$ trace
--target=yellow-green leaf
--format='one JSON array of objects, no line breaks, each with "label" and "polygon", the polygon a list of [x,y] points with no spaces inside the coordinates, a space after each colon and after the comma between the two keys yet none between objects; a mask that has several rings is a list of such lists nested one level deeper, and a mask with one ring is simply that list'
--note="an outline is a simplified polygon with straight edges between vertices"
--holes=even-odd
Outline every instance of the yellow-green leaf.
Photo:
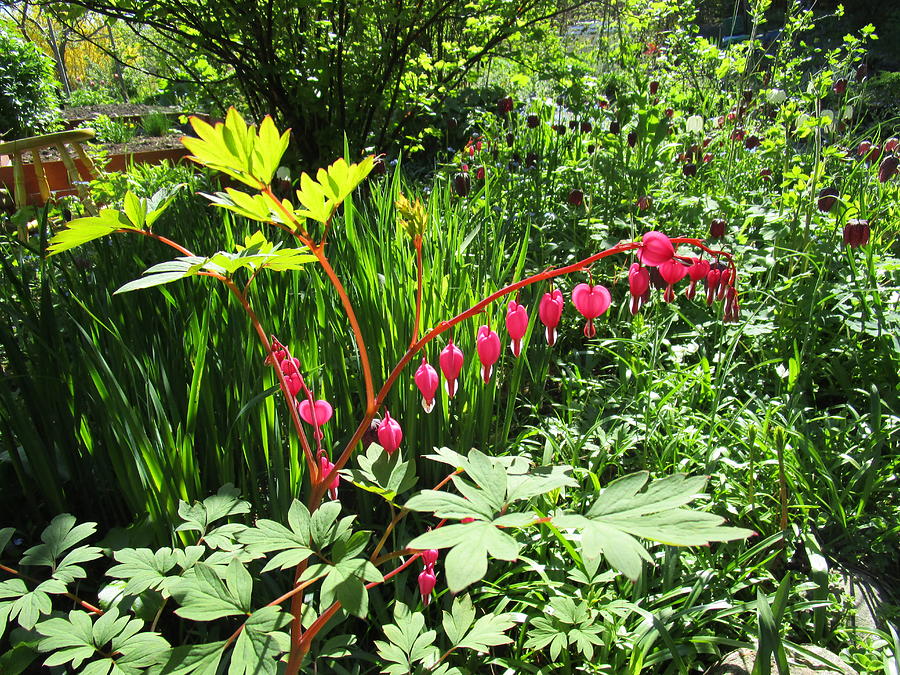
[{"label": "yellow-green leaf", "polygon": [[107,235],[121,229],[134,229],[130,220],[124,213],[110,209],[105,209],[100,211],[99,215],[75,219],[69,222],[67,227],[59,232],[49,241],[48,250],[49,255],[54,255]]}]

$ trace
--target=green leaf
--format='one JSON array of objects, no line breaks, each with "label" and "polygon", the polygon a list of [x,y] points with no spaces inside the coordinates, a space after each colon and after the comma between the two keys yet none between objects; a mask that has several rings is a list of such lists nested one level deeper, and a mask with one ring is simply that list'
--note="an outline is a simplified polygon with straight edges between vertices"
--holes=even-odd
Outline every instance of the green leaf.
[{"label": "green leaf", "polygon": [[175,531],[198,531],[203,535],[212,523],[223,518],[248,513],[250,509],[250,503],[240,499],[240,491],[230,483],[219,489],[216,494],[207,498],[201,503],[188,504],[180,501],[178,510],[179,516],[186,522],[178,527]]},{"label": "green leaf", "polygon": [[457,647],[471,649],[483,653],[487,653],[490,647],[511,643],[512,639],[503,634],[515,625],[510,614],[490,614],[480,617],[472,628],[459,643]]},{"label": "green leaf", "polygon": [[362,558],[356,558],[342,561],[331,567],[322,583],[320,591],[320,599],[323,607],[327,607],[337,599],[346,611],[361,618],[365,618],[368,611],[368,592],[365,588],[364,582],[383,581],[383,576],[371,562]]},{"label": "green leaf", "polygon": [[441,518],[447,518],[460,519],[470,517],[483,521],[493,519],[495,512],[484,499],[478,499],[476,504],[462,496],[442,491],[432,490],[423,490],[406,502],[405,508],[415,511],[431,512]]},{"label": "green leaf", "polygon": [[113,293],[118,294],[148,288],[173,282],[186,277],[198,274],[203,268],[207,260],[197,256],[184,256],[155,265],[144,271],[142,278],[134,280],[123,285]]},{"label": "green leaf", "polygon": [[0,558],[9,542],[12,538],[16,529],[10,527],[0,529]]},{"label": "green leaf", "polygon": [[93,240],[101,238],[121,229],[134,230],[132,223],[124,213],[111,209],[102,209],[98,216],[91,216],[71,220],[66,227],[51,238],[48,244],[48,255],[54,255],[76,247]]},{"label": "green leaf", "polygon": [[65,551],[96,532],[96,523],[90,522],[77,525],[75,517],[69,514],[60,514],[55,517],[41,535],[42,543],[28,549],[20,560],[22,565],[39,565],[53,567]]},{"label": "green leaf", "polygon": [[[113,557],[119,564],[114,566],[107,572],[108,576],[128,580],[122,592],[129,595],[138,595],[147,590],[160,591],[164,597],[169,597],[172,585],[178,582],[182,573],[196,562],[204,552],[204,548],[194,546],[184,550],[167,548],[162,548],[155,551],[147,548],[135,549],[124,549],[114,552]],[[176,569],[176,574],[168,574]]]},{"label": "green leaf", "polygon": [[699,496],[705,485],[705,477],[691,478],[678,474],[652,481],[645,491],[641,491],[647,483],[649,475],[644,471],[615,480],[602,491],[585,516],[569,515],[554,517],[554,524],[559,528],[583,529],[582,545],[586,558],[594,558],[602,554],[612,566],[632,579],[637,579],[641,572],[643,560],[651,563],[651,559],[636,537],[676,546],[704,545],[710,542],[745,538],[753,534],[750,530],[723,526],[724,519],[713,514],[681,508]]},{"label": "green leaf", "polygon": [[450,548],[445,563],[448,586],[453,593],[457,593],[473,583],[483,578],[487,571],[487,554],[497,558],[510,561],[517,559],[520,546],[511,536],[490,523],[475,521],[470,523],[445,526],[431,531],[417,537],[409,543],[409,548],[421,550],[432,548]]},{"label": "green leaf", "polygon": [[258,136],[254,125],[249,126],[234,108],[230,108],[223,123],[212,126],[196,117],[191,117],[190,121],[199,138],[184,137],[181,141],[191,153],[194,161],[231,176],[255,189],[264,189],[271,181],[289,142],[289,130],[280,135],[269,117],[265,117]]},{"label": "green leaf", "polygon": [[246,614],[241,598],[236,597],[231,590],[219,579],[212,567],[205,563],[196,563],[193,568],[196,575],[192,578],[183,578],[171,587],[171,595],[182,605],[175,613],[183,618],[196,621],[208,621],[228,616]]},{"label": "green leaf", "polygon": [[148,670],[148,675],[216,675],[219,663],[226,647],[226,641],[219,641],[213,643],[176,647],[169,653],[168,658],[164,664],[158,667]]},{"label": "green leaf", "polygon": [[462,596],[457,596],[453,601],[450,613],[444,611],[442,623],[445,633],[453,646],[458,646],[462,641],[475,619],[475,611],[474,606],[469,595]]},{"label": "green leaf", "polygon": [[421,662],[426,668],[436,663],[440,653],[435,643],[436,632],[432,630],[424,631],[425,625],[424,617],[420,612],[410,613],[407,607],[401,603],[395,603],[395,624],[384,625],[384,633],[389,642],[375,640],[375,644],[379,654],[384,661],[391,662],[381,671],[390,675],[401,675],[418,672],[416,664]]},{"label": "green leaf", "polygon": [[226,586],[232,596],[238,602],[238,606],[246,613],[251,612],[251,599],[253,583],[252,577],[243,564],[238,559],[233,559],[229,565],[226,573],[225,580]]},{"label": "green leaf", "polygon": [[416,483],[415,469],[411,461],[404,461],[399,453],[388,454],[379,444],[371,443],[367,449],[365,455],[357,455],[358,469],[345,470],[341,474],[358,487],[378,495],[393,504],[397,496],[413,487]]}]

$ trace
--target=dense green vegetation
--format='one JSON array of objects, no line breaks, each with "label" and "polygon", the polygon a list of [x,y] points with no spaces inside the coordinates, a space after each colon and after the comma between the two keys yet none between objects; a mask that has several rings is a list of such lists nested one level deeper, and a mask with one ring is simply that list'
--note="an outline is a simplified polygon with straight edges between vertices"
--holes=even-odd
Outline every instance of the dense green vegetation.
[{"label": "dense green vegetation", "polygon": [[[816,40],[816,22],[835,20],[792,6],[783,14],[752,2],[746,25],[752,38],[725,46],[697,34],[694,5],[686,3],[588,7],[590,21],[529,22],[557,6],[535,4],[514,32],[514,9],[499,2],[495,23],[465,34],[474,44],[491,30],[512,35],[438,89],[420,59],[443,40],[430,32],[396,97],[427,111],[414,125],[397,124],[392,95],[366,88],[365,66],[376,54],[354,55],[355,86],[381,121],[387,155],[369,158],[370,131],[339,117],[347,101],[302,98],[312,146],[292,145],[285,155],[252,90],[264,85],[238,67],[282,72],[278,62],[228,54],[241,95],[231,94],[260,135],[248,138],[235,110],[224,128],[194,125],[188,147],[200,165],[137,167],[92,183],[94,199],[112,209],[91,220],[72,199],[39,212],[30,241],[1,240],[0,402],[0,525],[0,672],[68,663],[73,672],[279,672],[367,673],[700,673],[738,647],[756,651],[758,672],[780,669],[811,645],[828,648],[859,673],[894,673],[900,664],[897,617],[900,439],[900,180],[897,176],[900,122],[888,96],[894,76],[870,65],[871,27],[826,44]],[[440,373],[450,338],[465,356],[454,397],[438,388],[433,412],[422,409],[422,356]],[[844,585],[850,576],[874,580],[884,598],[875,627],[857,626]],[[549,346],[540,309],[554,288],[565,298],[557,335]],[[507,351],[509,319],[519,302],[529,316],[519,357]],[[584,284],[605,286],[612,304],[587,325]],[[689,275],[694,256],[731,275],[729,284]],[[337,78],[328,41],[306,67]],[[651,248],[652,230],[679,239],[677,256]],[[374,21],[364,16],[340,34],[364,43]],[[490,328],[499,334],[500,355],[485,378],[493,346]],[[418,27],[420,19],[400,9],[392,19]],[[316,439],[310,408],[328,417]],[[514,283],[522,286],[482,306],[481,300]],[[165,283],[116,295],[122,285]],[[781,33],[762,42],[776,16]],[[345,161],[329,155],[342,139]],[[650,275],[646,299],[637,278]]]}]

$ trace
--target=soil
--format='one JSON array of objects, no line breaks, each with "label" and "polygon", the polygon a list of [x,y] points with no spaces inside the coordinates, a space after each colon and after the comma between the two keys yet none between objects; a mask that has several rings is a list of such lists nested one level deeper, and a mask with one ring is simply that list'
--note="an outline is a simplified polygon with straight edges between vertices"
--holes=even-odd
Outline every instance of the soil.
[{"label": "soil", "polygon": [[[111,156],[113,155],[174,149],[181,149],[183,146],[181,142],[182,133],[179,132],[159,137],[136,137],[126,143],[104,145],[100,144],[91,144],[94,148],[99,149]],[[58,161],[61,157],[55,148],[46,148],[41,150],[41,161],[46,162]],[[23,156],[23,163],[30,163],[30,152]]]},{"label": "soil", "polygon": [[179,107],[156,106],[136,104],[106,104],[64,108],[59,115],[68,126],[91,120],[100,115],[104,115],[112,119],[131,118],[138,118],[153,113],[163,113],[169,115],[179,115],[183,112]]}]

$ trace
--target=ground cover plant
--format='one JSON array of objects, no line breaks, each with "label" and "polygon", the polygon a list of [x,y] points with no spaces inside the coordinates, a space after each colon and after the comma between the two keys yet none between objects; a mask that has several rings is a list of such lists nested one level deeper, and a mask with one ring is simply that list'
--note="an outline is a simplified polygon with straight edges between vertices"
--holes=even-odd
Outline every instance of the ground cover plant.
[{"label": "ground cover plant", "polygon": [[[767,50],[751,41],[724,49],[693,34],[688,4],[638,11],[568,62],[546,65],[572,73],[534,95],[514,88],[445,117],[445,140],[433,178],[413,183],[403,175],[405,159],[374,161],[354,150],[322,172],[279,166],[268,147],[283,140],[266,121],[252,135],[233,112],[224,127],[202,127],[190,150],[208,166],[230,170],[231,182],[181,169],[143,169],[94,184],[110,208],[99,220],[76,220],[52,238],[52,213],[27,249],[10,242],[4,265],[3,461],[8,499],[2,610],[6,623],[3,666],[64,662],[76,669],[173,672],[288,667],[330,672],[702,672],[732,648],[756,651],[758,672],[781,669],[812,645],[826,646],[858,672],[890,673],[897,663],[896,603],[898,386],[897,125],[888,115],[870,127],[867,30],[820,51],[802,46],[814,30],[816,14],[789,11],[781,38]],[[855,622],[844,584],[862,573],[886,590],[875,626]],[[735,541],[685,547],[692,527],[724,518]],[[677,257],[650,264],[667,239],[672,234]],[[185,247],[167,262],[163,239]]]}]

